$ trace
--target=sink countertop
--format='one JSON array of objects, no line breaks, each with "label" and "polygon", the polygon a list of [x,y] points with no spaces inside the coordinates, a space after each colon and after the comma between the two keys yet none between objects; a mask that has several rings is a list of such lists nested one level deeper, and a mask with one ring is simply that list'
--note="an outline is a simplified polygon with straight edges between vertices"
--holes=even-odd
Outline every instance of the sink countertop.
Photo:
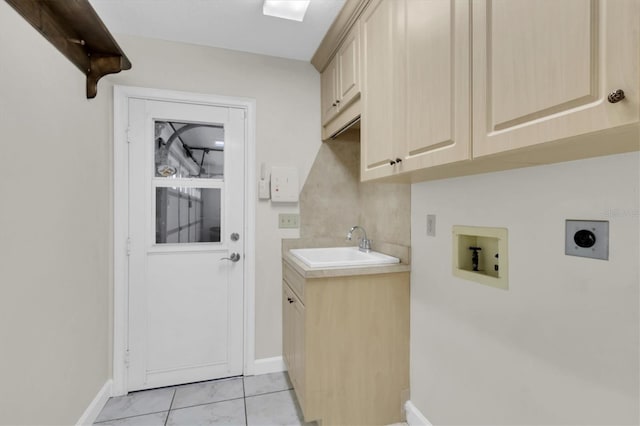
[{"label": "sink countertop", "polygon": [[382,243],[378,244],[374,242],[374,251],[400,258],[401,263],[395,264],[349,267],[315,268],[310,267],[289,253],[289,249],[300,248],[335,247],[342,246],[354,246],[353,242],[340,240],[321,240],[289,239],[282,241],[282,258],[288,265],[305,278],[321,278],[347,276],[382,274],[389,273],[406,272],[410,272],[409,255],[409,247]]}]

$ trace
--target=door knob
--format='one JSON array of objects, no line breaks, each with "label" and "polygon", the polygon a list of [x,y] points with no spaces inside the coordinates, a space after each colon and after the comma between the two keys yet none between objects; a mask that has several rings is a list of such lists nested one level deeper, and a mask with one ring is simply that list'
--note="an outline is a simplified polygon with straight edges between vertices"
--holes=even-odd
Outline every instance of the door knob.
[{"label": "door knob", "polygon": [[239,234],[234,232],[230,236],[231,241],[235,241],[234,242],[239,240]]},{"label": "door knob", "polygon": [[229,260],[233,262],[237,262],[239,261],[241,256],[240,255],[239,253],[231,253],[230,257],[225,257],[220,259],[220,261],[225,260]]},{"label": "door knob", "polygon": [[622,89],[618,89],[608,94],[608,101],[611,103],[616,103],[624,99],[625,97],[624,91]]}]

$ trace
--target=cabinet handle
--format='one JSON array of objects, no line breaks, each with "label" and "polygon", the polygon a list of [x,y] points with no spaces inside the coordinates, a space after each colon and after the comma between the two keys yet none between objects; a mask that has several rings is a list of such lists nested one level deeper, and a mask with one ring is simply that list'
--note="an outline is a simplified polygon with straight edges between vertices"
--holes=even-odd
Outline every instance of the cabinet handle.
[{"label": "cabinet handle", "polygon": [[611,103],[616,103],[624,99],[625,97],[624,91],[622,89],[618,89],[608,94],[608,101]]},{"label": "cabinet handle", "polygon": [[338,105],[335,103],[332,104],[333,108],[334,107]]},{"label": "cabinet handle", "polygon": [[340,100],[337,100],[335,101],[337,105],[338,104],[340,103]]},{"label": "cabinet handle", "polygon": [[294,303],[294,299],[288,297],[287,299],[290,304],[293,303]]},{"label": "cabinet handle", "polygon": [[388,163],[392,166],[396,164],[396,161],[392,160]]}]

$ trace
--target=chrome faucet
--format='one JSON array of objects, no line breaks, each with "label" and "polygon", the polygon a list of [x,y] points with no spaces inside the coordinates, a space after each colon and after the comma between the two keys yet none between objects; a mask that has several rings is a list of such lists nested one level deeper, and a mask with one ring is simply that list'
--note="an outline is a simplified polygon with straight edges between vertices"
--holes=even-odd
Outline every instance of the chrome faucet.
[{"label": "chrome faucet", "polygon": [[366,231],[362,227],[355,225],[357,226],[354,226],[348,231],[347,236],[347,240],[352,240],[352,235],[354,231],[360,229],[358,230],[362,231],[363,237],[359,240],[359,244],[358,246],[360,251],[366,252],[370,252],[371,250],[371,245],[372,241],[368,239],[367,240]]}]

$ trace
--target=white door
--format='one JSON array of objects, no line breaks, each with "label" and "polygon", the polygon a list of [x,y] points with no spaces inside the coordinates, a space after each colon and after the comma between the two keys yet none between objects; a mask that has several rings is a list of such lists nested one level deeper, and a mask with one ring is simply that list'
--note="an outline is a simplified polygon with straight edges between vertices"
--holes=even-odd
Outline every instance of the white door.
[{"label": "white door", "polygon": [[245,132],[245,110],[237,108],[137,99],[129,99],[129,286],[128,391],[225,377],[242,374],[243,354],[244,160]]}]

